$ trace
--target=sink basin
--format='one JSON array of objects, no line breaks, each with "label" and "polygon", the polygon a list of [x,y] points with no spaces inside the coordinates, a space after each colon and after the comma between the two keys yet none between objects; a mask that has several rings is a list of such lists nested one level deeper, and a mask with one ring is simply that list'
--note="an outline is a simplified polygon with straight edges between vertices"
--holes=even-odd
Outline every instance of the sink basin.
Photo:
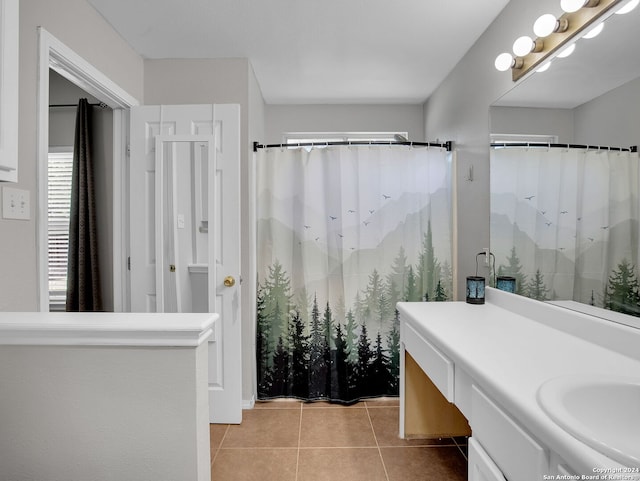
[{"label": "sink basin", "polygon": [[576,438],[594,449],[627,467],[640,467],[640,378],[617,377],[588,375],[571,375],[552,379],[542,384],[537,392],[537,401],[545,413],[557,424]]}]

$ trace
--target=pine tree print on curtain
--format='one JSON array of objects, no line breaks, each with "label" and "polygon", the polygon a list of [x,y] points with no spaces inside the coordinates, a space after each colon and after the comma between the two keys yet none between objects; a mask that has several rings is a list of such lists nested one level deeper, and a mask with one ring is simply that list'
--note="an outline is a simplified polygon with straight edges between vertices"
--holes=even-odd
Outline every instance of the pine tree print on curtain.
[{"label": "pine tree print on curtain", "polygon": [[451,256],[451,155],[443,149],[401,146],[332,146],[312,149],[263,149],[257,155],[258,271],[256,355],[259,399],[283,397],[351,403],[366,397],[397,395],[399,384],[399,319],[395,306],[398,301],[444,301],[451,298],[452,285]]},{"label": "pine tree print on curtain", "polygon": [[640,317],[640,294],[637,280],[640,257],[640,212],[638,201],[640,197],[640,165],[638,152],[587,150],[579,148],[517,148],[491,149],[491,249],[495,256],[498,275],[508,275],[516,278],[516,293],[538,300],[571,300]]}]

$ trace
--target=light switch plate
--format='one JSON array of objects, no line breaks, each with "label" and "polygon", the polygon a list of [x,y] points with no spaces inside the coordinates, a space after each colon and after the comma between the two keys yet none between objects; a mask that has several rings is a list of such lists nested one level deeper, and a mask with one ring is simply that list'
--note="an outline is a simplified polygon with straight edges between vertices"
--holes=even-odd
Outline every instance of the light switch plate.
[{"label": "light switch plate", "polygon": [[2,204],[3,219],[9,219],[30,220],[30,192],[26,190],[7,187],[3,187]]}]

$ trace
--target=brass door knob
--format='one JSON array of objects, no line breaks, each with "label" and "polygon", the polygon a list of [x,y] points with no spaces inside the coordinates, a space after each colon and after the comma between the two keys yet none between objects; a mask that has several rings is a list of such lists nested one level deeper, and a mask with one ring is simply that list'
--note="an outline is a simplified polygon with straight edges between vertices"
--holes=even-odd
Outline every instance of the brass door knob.
[{"label": "brass door knob", "polygon": [[235,280],[233,276],[229,276],[225,277],[223,282],[225,287],[231,287],[235,285]]}]

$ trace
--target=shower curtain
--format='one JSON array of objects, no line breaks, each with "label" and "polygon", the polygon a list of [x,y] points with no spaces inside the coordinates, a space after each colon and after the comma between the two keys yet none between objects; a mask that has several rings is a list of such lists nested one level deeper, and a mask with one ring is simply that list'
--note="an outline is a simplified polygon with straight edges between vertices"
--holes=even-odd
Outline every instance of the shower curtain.
[{"label": "shower curtain", "polygon": [[395,304],[399,301],[442,301],[450,298],[452,287],[451,256],[451,154],[444,149],[409,146],[352,146],[315,148],[268,148],[256,153],[258,231],[257,354],[258,398],[293,397],[309,400],[323,399],[347,403],[366,397],[398,394],[399,354],[399,322]]},{"label": "shower curtain", "polygon": [[570,148],[531,148],[493,148],[491,159],[491,249],[496,258],[497,273],[516,277],[517,293],[541,300],[569,299],[639,316],[638,272],[639,238],[639,176],[638,153]]}]

